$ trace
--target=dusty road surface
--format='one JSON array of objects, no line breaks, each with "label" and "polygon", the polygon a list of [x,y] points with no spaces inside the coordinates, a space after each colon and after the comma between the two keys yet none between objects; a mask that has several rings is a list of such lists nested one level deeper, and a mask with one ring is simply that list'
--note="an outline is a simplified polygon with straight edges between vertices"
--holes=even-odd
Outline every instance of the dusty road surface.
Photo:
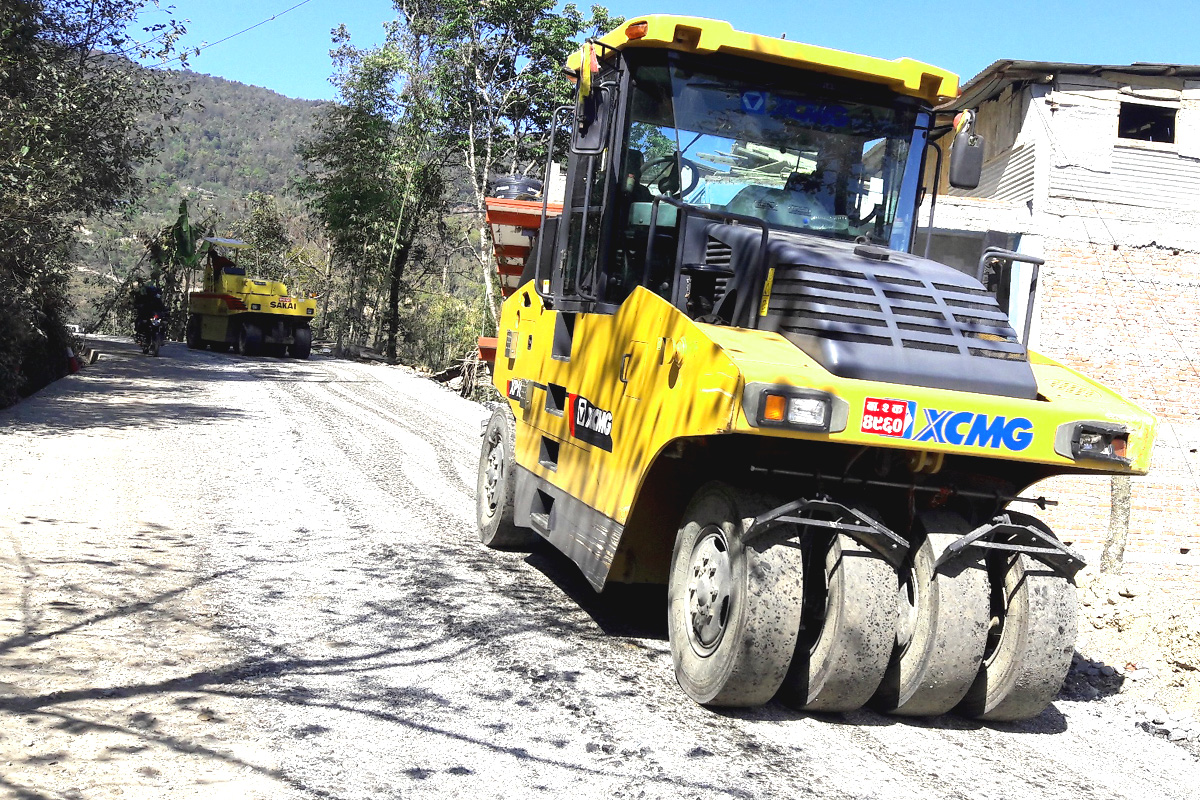
[{"label": "dusty road surface", "polygon": [[674,684],[665,632],[663,592],[631,590],[596,596],[568,562],[546,549],[527,554],[489,552],[477,543],[473,517],[475,468],[485,410],[399,369],[320,359],[302,363],[192,352],[174,343],[156,360],[111,340],[100,363],[0,415],[0,795],[9,798],[392,798],[396,797],[751,798],[1197,798],[1200,794],[1200,760],[1186,749],[1137,730],[1113,695],[1086,702],[1060,699],[1034,722],[983,726],[952,717],[912,722],[873,714],[811,716],[774,704],[753,711],[713,712],[692,704]]}]

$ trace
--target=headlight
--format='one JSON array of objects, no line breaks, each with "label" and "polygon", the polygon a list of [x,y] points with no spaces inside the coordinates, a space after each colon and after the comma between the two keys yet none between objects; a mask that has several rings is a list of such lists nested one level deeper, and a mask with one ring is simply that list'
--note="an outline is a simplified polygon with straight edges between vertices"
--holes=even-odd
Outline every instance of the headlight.
[{"label": "headlight", "polygon": [[1125,464],[1130,463],[1127,453],[1129,432],[1124,426],[1096,421],[1088,421],[1062,424],[1057,430],[1055,441],[1055,451],[1059,454],[1075,460],[1081,459],[1103,461]]},{"label": "headlight", "polygon": [[747,420],[757,427],[777,427],[826,432],[837,432],[845,429],[848,416],[848,405],[844,400],[826,392],[798,387],[753,383],[747,386],[743,396],[743,407]]}]

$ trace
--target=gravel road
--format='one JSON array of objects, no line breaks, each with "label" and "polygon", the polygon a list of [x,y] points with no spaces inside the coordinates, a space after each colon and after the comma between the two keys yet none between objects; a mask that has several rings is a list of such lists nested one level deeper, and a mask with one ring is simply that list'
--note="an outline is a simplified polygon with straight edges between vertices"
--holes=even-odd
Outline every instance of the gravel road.
[{"label": "gravel road", "polygon": [[809,715],[775,704],[751,711],[713,712],[691,703],[673,682],[661,589],[629,588],[596,596],[570,563],[547,547],[528,554],[490,552],[478,544],[473,518],[475,469],[485,410],[401,369],[318,358],[303,363],[192,352],[175,343],[154,360],[117,339],[102,342],[103,360],[0,415],[0,798],[375,798],[390,797],[757,798],[1196,798],[1200,760],[1187,750],[1138,730],[1115,695],[1084,701],[1060,699],[1035,721],[985,726],[953,717],[911,721],[872,714]]}]

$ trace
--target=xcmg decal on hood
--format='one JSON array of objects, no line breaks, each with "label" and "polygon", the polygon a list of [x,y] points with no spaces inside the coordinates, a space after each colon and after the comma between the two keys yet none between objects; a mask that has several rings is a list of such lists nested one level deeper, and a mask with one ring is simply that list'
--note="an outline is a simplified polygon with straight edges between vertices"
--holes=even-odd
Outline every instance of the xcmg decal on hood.
[{"label": "xcmg decal on hood", "polygon": [[1010,417],[972,412],[923,408],[919,420],[917,401],[869,397],[865,399],[860,432],[921,442],[1005,449],[1020,453],[1031,445],[1034,435],[1032,422],[1026,417]]}]

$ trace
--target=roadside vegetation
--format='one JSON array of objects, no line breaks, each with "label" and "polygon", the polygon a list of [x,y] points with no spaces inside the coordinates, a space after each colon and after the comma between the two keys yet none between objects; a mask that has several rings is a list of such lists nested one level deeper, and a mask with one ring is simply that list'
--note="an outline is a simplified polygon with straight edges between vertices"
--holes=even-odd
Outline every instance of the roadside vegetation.
[{"label": "roadside vegetation", "polygon": [[65,326],[70,309],[69,278],[73,248],[82,219],[118,211],[138,195],[138,166],[156,154],[161,132],[178,108],[179,98],[158,71],[130,69],[130,57],[161,61],[173,56],[183,27],[171,21],[130,33],[146,0],[7,0],[0,8],[0,203],[0,405],[6,405],[60,376],[67,366],[66,351],[71,341]]},{"label": "roadside vegetation", "polygon": [[602,6],[593,6],[587,16],[571,4],[559,9],[552,0],[502,0],[485,4],[462,0],[397,0],[384,44],[366,50],[355,46],[345,26],[333,32],[334,83],[341,101],[321,115],[315,135],[300,150],[307,163],[298,189],[329,238],[328,307],[321,328],[341,347],[375,345],[389,358],[441,369],[447,359],[473,352],[475,337],[494,333],[499,296],[493,284],[489,236],[482,212],[490,184],[499,174],[542,174],[553,109],[570,101],[569,86],[560,73],[566,57],[584,38],[617,23]]},{"label": "roadside vegetation", "polygon": [[470,355],[477,336],[493,334],[499,301],[483,210],[493,180],[509,173],[542,177],[553,110],[570,101],[570,85],[560,73],[566,57],[585,37],[619,24],[603,7],[558,6],[553,0],[396,0],[383,44],[360,49],[345,26],[334,31],[331,52],[335,103],[292,100],[263,89],[189,72],[182,44],[185,29],[167,13],[153,16],[167,21],[144,29],[138,21],[148,10],[166,11],[153,0],[15,0],[0,13],[0,407],[64,374],[71,322],[89,331],[127,334],[131,327],[130,291],[143,281],[161,285],[172,314],[172,334],[181,337],[188,291],[197,281],[179,248],[178,205],[186,199],[194,232],[245,239],[248,271],[320,297],[314,333],[342,353],[371,349],[390,360],[439,371]]}]

